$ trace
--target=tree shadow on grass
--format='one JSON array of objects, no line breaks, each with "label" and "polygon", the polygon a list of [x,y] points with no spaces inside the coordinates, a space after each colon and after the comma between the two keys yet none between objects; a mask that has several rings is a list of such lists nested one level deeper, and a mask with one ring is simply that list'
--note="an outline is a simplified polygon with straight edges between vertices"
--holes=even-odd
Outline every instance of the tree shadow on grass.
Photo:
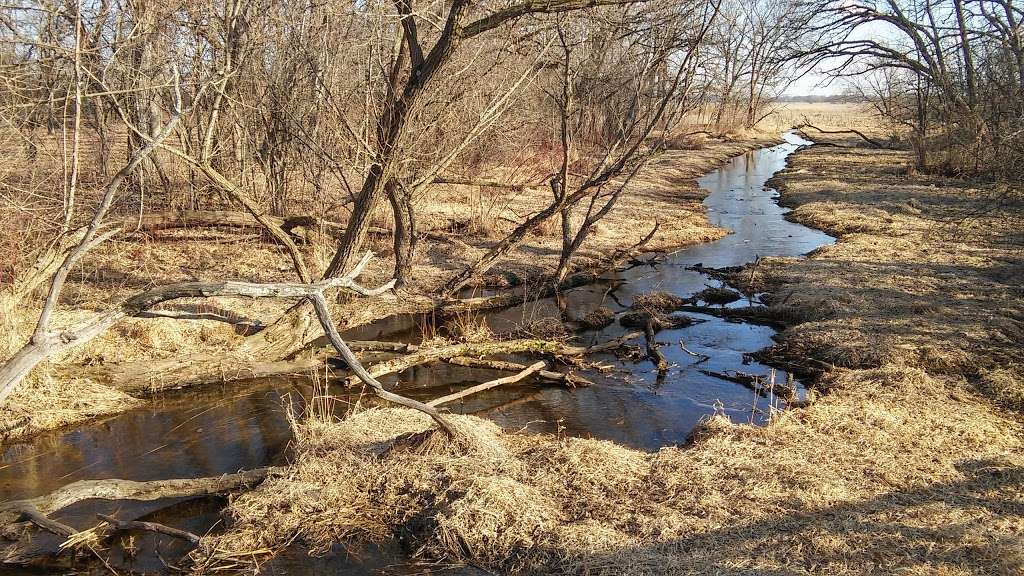
[{"label": "tree shadow on grass", "polygon": [[954,482],[930,484],[815,510],[793,510],[774,516],[680,538],[664,544],[583,558],[581,573],[613,566],[625,566],[642,573],[745,575],[753,574],[783,576],[812,573],[903,574],[1023,574],[1024,566],[1024,468],[987,460],[967,461],[959,468],[966,478]]}]

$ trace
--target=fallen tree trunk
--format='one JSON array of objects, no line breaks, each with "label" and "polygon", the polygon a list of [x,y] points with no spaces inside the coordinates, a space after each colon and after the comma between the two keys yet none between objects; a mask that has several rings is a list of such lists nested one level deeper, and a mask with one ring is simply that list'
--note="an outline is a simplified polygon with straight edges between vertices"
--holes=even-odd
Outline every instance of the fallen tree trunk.
[{"label": "fallen tree trunk", "polygon": [[[168,372],[153,369],[151,365],[135,362],[122,366],[106,366],[97,374],[97,378],[105,380],[110,386],[134,395],[153,394],[195,386],[274,376],[293,375],[303,376],[323,367],[325,360],[336,350],[331,346],[325,346],[290,360],[264,362],[251,360],[231,355],[218,356],[210,355],[195,373],[182,372],[190,368],[183,365],[179,371]],[[346,343],[353,352],[411,352],[419,349],[417,345],[394,342],[371,341],[352,341]]]},{"label": "fallen tree trunk", "polygon": [[[203,370],[187,375],[177,372],[170,374],[154,370],[146,370],[144,366],[134,363],[129,369],[105,368],[103,375],[108,378],[110,386],[132,395],[141,396],[150,395],[195,386],[275,376],[292,375],[303,376],[323,367],[323,359],[311,358],[270,362],[248,361],[229,357],[220,357],[211,355],[208,362],[203,364]],[[219,370],[207,370],[218,360],[224,363]]]},{"label": "fallen tree trunk", "polygon": [[872,146],[876,148],[886,148],[882,143],[870,138],[858,130],[853,129],[831,130],[824,130],[808,123],[804,123],[794,127],[794,129],[800,129],[809,128],[823,134],[854,134],[859,137]]},{"label": "fallen tree trunk", "polygon": [[659,374],[665,373],[668,369],[668,362],[664,354],[660,351],[660,347],[656,340],[655,335],[654,318],[647,320],[644,331],[646,343],[647,355],[655,365]]},{"label": "fallen tree trunk", "polygon": [[[435,361],[444,360],[458,356],[487,356],[529,352],[551,354],[557,356],[578,356],[615,349],[622,346],[626,341],[644,335],[640,332],[632,332],[616,339],[589,347],[573,346],[554,341],[531,339],[519,339],[500,342],[475,342],[458,344],[429,349],[422,349],[415,353],[369,366],[368,372],[371,376],[376,377],[404,371],[409,368]],[[360,380],[353,376],[346,379],[346,385],[354,385]]]},{"label": "fallen tree trunk", "polygon": [[[481,359],[469,357],[457,356],[445,359],[445,362],[455,365],[476,368],[483,368],[514,372],[526,369],[526,365],[508,361]],[[550,381],[564,384],[572,387],[593,385],[593,382],[575,374],[546,370],[541,370],[536,374],[541,378]]]},{"label": "fallen tree trunk", "polygon": [[493,380],[479,384],[458,392],[438,398],[427,403],[430,406],[437,406],[457,400],[499,386],[518,382],[543,369],[547,364],[543,361],[538,361],[516,374],[506,377]]}]

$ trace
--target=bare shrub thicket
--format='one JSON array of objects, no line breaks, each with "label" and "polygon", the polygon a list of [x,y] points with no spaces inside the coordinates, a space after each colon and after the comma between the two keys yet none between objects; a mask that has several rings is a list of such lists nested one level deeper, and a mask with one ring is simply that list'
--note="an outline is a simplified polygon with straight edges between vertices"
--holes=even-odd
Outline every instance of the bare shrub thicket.
[{"label": "bare shrub thicket", "polygon": [[806,62],[819,64],[836,76],[862,76],[864,91],[876,104],[879,111],[896,125],[910,130],[919,168],[954,175],[981,175],[1019,183],[1024,173],[1019,169],[1024,156],[1024,50],[1021,37],[1021,21],[1024,9],[1008,0],[871,0],[858,2],[819,0],[804,5],[816,40],[811,48],[794,50],[791,55]]},{"label": "bare shrub thicket", "polygon": [[[784,63],[773,53],[798,16],[789,0],[762,0],[749,7],[706,0],[508,2],[486,6],[469,1],[336,3],[224,0],[166,4],[115,0],[17,1],[0,6],[0,116],[5,167],[0,176],[0,215],[7,223],[1,244],[12,254],[2,264],[3,284],[13,286],[16,277],[72,269],[86,251],[117,234],[184,218],[207,226],[253,224],[291,260],[293,279],[306,284],[338,277],[353,268],[371,229],[389,222],[397,286],[408,282],[422,234],[417,223],[438,182],[480,185],[497,195],[550,188],[550,204],[521,218],[509,233],[491,227],[492,248],[451,275],[440,294],[449,298],[515,248],[525,236],[561,217],[563,246],[556,282],[570,269],[571,259],[597,222],[614,207],[634,174],[654,155],[678,139],[686,113],[715,108],[741,111],[747,125],[755,124],[778,89]],[[312,336],[294,326],[314,326],[312,308],[301,304],[237,351],[238,357],[284,357]],[[746,32],[741,44],[721,49],[731,36],[720,28],[726,8]],[[54,256],[47,267],[31,271],[37,255],[58,245],[69,257]],[[47,299],[47,310],[59,303],[63,280],[57,278]],[[163,369],[168,373],[203,362],[193,357]],[[296,226],[314,230],[316,242],[295,233]],[[717,90],[723,74],[732,78],[728,92]],[[4,299],[10,309],[32,293]]]}]

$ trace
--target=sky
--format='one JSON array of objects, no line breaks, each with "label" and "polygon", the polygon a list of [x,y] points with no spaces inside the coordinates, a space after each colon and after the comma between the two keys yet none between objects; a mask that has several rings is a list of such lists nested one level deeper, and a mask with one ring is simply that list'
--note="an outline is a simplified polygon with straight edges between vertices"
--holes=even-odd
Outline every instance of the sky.
[{"label": "sky", "polygon": [[834,95],[843,93],[849,85],[849,80],[834,80],[817,73],[812,72],[804,76],[791,84],[783,93],[783,95],[790,96],[817,96]]}]

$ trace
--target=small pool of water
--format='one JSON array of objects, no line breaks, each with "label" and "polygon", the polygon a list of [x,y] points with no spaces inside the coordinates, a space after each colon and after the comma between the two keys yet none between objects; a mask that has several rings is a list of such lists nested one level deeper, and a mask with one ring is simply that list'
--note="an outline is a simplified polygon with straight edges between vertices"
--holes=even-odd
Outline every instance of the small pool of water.
[{"label": "small pool of water", "polygon": [[[141,480],[214,475],[283,462],[290,437],[285,406],[300,406],[314,391],[309,381],[277,379],[213,387],[176,394],[138,409],[72,429],[40,435],[25,443],[6,446],[0,454],[0,500],[34,497],[80,479],[119,478]],[[647,451],[683,443],[700,419],[717,411],[738,422],[764,422],[769,401],[740,385],[701,372],[734,370],[765,375],[772,369],[750,359],[749,354],[769,346],[776,331],[767,326],[727,321],[713,316],[695,315],[704,322],[656,335],[672,368],[660,378],[648,360],[624,360],[610,354],[593,356],[605,369],[580,372],[596,385],[573,390],[530,383],[496,388],[447,407],[453,411],[486,417],[509,429],[550,432],[606,439]],[[656,266],[639,266],[606,275],[601,282],[566,293],[565,309],[577,318],[602,305],[617,311],[625,310],[637,295],[658,290],[688,296],[719,282],[688,268],[698,264],[710,267],[742,265],[765,256],[796,256],[834,241],[828,235],[785,220],[775,192],[765,182],[785,166],[787,156],[806,141],[787,133],[785,144],[746,153],[698,181],[710,193],[705,201],[711,221],[734,232],[717,241],[690,247],[660,258]],[[94,525],[94,512],[116,512],[132,518],[152,515],[160,521],[202,533],[216,526],[218,501],[80,504],[54,515],[78,528]],[[506,374],[438,363],[417,367],[386,380],[414,398],[428,399]],[[403,314],[346,332],[346,338],[414,341],[422,334],[425,318]],[[114,550],[120,568],[162,571],[161,557],[178,557],[181,544],[147,534],[142,552],[131,557]],[[499,333],[536,318],[561,314],[553,298],[482,316]],[[373,549],[362,555],[338,553],[331,562],[332,573],[355,573],[397,559],[394,550]],[[316,573],[323,570],[292,554],[267,566],[269,573]],[[600,331],[586,333],[581,339],[584,344],[610,339],[627,332],[617,324]],[[335,385],[331,391],[350,403],[361,399]],[[389,567],[390,573],[422,573],[422,567]],[[682,348],[709,358],[701,363]],[[784,383],[789,375],[777,370],[776,379]]]}]

